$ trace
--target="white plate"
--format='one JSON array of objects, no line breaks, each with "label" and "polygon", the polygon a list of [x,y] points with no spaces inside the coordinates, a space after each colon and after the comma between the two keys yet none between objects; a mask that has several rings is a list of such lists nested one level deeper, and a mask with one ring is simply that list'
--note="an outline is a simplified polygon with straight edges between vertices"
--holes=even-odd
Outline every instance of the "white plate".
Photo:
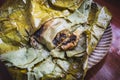
[{"label": "white plate", "polygon": [[112,30],[110,25],[105,31],[100,41],[93,52],[92,53],[89,57],[88,60],[88,69],[90,69],[91,68],[103,59],[107,53],[110,47],[112,40]]}]

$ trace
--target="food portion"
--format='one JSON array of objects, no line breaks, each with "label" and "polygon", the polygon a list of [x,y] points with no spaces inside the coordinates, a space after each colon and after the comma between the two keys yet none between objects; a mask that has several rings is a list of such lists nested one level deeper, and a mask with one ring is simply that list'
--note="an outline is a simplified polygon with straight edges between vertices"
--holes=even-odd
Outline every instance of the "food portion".
[{"label": "food portion", "polygon": [[46,47],[50,50],[56,47],[55,46],[53,43],[53,39],[55,38],[56,34],[65,29],[69,29],[70,26],[67,22],[67,21],[61,18],[57,18],[50,20],[45,23],[44,22],[44,26],[43,24],[40,29],[32,36],[39,41],[41,43],[45,45],[46,45]]},{"label": "food portion", "polygon": [[87,65],[88,59],[91,54],[94,50],[99,42],[104,32],[109,25],[111,19],[111,15],[109,12],[106,7],[99,7],[96,3],[91,0],[68,0],[62,1],[64,0],[16,0],[12,1],[6,1],[4,5],[0,8],[0,43],[0,60],[4,62],[12,76],[14,80],[69,80],[73,80],[84,79],[87,69]]}]

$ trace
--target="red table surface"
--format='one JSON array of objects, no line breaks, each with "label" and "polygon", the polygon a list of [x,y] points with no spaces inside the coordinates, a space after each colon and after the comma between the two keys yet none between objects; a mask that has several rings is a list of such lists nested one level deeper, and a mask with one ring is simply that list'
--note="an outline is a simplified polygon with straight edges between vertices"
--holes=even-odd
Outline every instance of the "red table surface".
[{"label": "red table surface", "polygon": [[[120,80],[120,0],[93,0],[103,6],[106,6],[112,14],[113,16],[111,23],[112,29],[113,34],[112,43],[107,55],[106,55],[104,59],[91,69],[87,72],[87,76],[86,74],[85,80]],[[3,63],[0,62],[0,80],[12,80],[11,76],[10,75],[3,64]],[[0,6],[4,1],[6,0],[0,0]]]}]

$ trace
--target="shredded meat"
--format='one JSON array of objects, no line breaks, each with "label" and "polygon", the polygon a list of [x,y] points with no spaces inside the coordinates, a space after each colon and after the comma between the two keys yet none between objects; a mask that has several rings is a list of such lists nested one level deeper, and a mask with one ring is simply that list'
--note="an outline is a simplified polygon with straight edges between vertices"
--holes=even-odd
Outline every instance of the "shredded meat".
[{"label": "shredded meat", "polygon": [[64,30],[60,32],[56,35],[56,36],[53,41],[54,44],[59,47],[63,50],[67,50],[72,49],[76,46],[77,46],[77,44],[79,40],[79,35],[78,33],[77,35],[78,31],[74,31],[72,34],[69,30]]},{"label": "shredded meat", "polygon": [[70,32],[68,30],[64,30],[60,32],[59,32],[56,36],[53,41],[53,44],[57,46],[61,44],[66,38],[70,36]]}]

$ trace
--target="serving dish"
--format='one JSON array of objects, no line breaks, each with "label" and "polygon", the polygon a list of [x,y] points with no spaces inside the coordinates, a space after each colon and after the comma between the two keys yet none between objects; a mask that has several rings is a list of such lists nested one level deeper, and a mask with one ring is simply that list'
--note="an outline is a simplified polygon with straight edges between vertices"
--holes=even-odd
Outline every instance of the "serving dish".
[{"label": "serving dish", "polygon": [[112,40],[112,30],[110,25],[105,31],[101,39],[96,48],[92,53],[88,59],[88,68],[91,68],[98,63],[106,56],[111,44]]},{"label": "serving dish", "polygon": [[[108,27],[103,36],[101,39],[101,40],[96,48],[93,53],[89,56],[88,61],[88,68],[90,68],[96,64],[100,61],[101,61],[101,59],[105,56],[108,49],[110,45],[112,36],[111,27]],[[106,43],[103,41],[108,41]],[[109,35],[108,36],[108,34],[109,34]],[[104,45],[103,46],[103,44],[104,44]],[[101,46],[102,46],[102,47],[101,48]],[[102,48],[103,47],[105,48]],[[98,55],[98,53],[99,53],[99,54]]]}]

